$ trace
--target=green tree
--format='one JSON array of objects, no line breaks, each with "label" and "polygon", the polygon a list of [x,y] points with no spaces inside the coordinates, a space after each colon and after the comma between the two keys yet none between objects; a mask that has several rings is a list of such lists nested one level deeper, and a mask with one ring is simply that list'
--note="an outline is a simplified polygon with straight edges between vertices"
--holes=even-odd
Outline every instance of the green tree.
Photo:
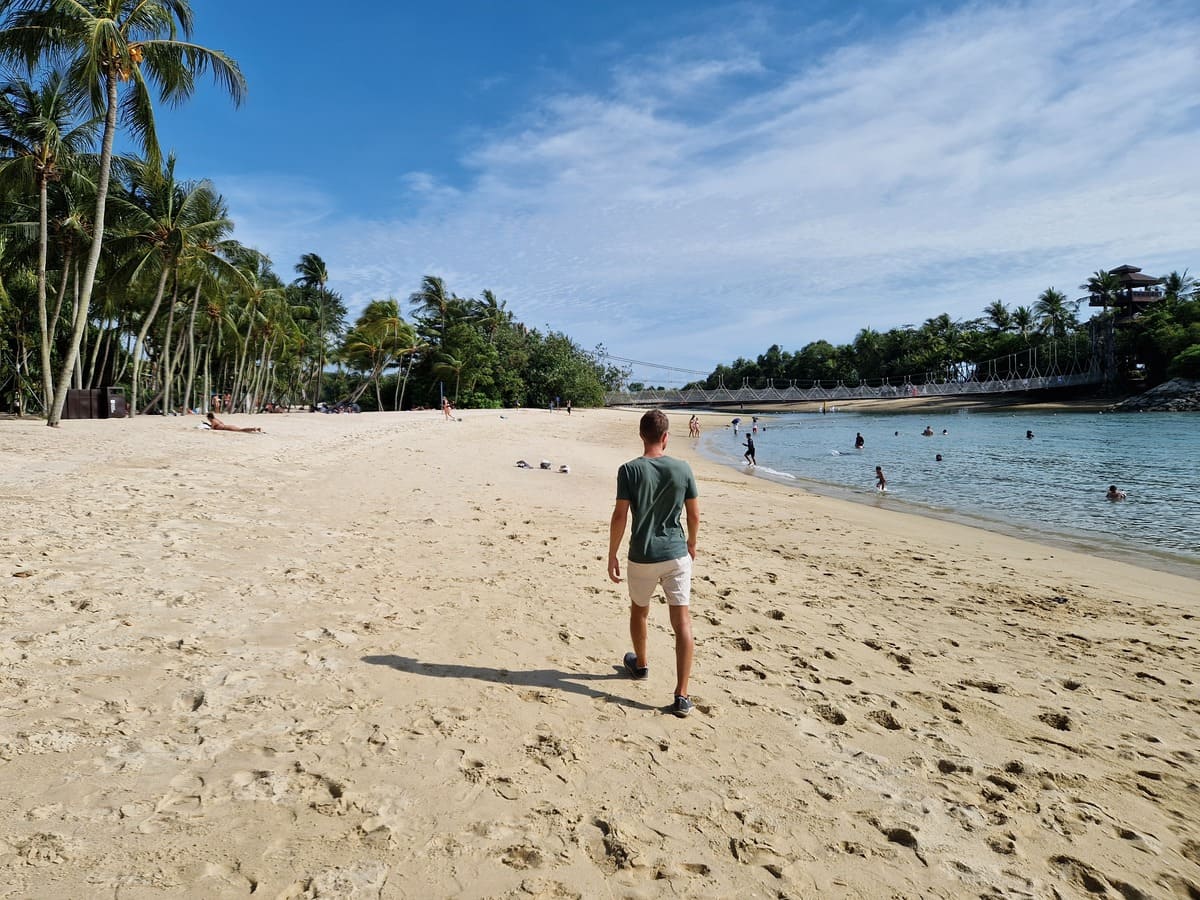
[{"label": "green tree", "polygon": [[326,264],[320,256],[314,253],[305,253],[295,267],[298,277],[294,283],[306,289],[311,297],[317,323],[316,340],[316,348],[317,354],[314,395],[313,404],[319,403],[322,398],[322,379],[325,366],[332,296],[327,288],[329,278]]},{"label": "green tree", "polygon": [[105,212],[116,131],[120,118],[152,159],[159,158],[151,86],[156,86],[159,99],[173,104],[188,99],[194,88],[196,74],[210,73],[239,104],[245,92],[245,81],[236,63],[221,52],[207,49],[191,41],[193,15],[189,0],[0,0],[0,14],[9,26],[0,32],[0,57],[23,64],[31,73],[49,60],[63,61],[69,87],[89,96],[94,113],[104,118],[93,240],[89,249],[70,344],[47,423],[57,427],[85,328],[104,236]]},{"label": "green tree", "polygon": [[[127,276],[134,283],[149,275],[157,275],[155,292],[149,309],[142,320],[133,349],[133,380],[131,390],[130,415],[139,411],[140,372],[144,347],[165,295],[169,279],[175,278],[177,292],[179,266],[188,256],[214,256],[212,250],[234,227],[227,210],[209,181],[178,181],[175,175],[176,159],[172,153],[164,166],[147,160],[136,160],[129,163],[130,185],[113,200],[122,214],[121,232],[112,237],[113,250],[129,256]],[[167,346],[171,339],[168,327]]]},{"label": "green tree", "polygon": [[91,146],[96,137],[98,121],[94,119],[80,122],[78,99],[71,96],[61,73],[51,71],[38,86],[18,78],[0,88],[0,150],[5,157],[0,164],[0,184],[33,185],[38,197],[37,311],[40,334],[40,358],[44,397],[43,408],[48,411],[54,407],[54,389],[51,362],[52,335],[47,310],[47,273],[49,242],[49,185],[62,177],[64,168],[71,166],[77,156]]},{"label": "green tree", "polygon": [[1100,305],[1106,313],[1109,307],[1119,305],[1119,297],[1121,289],[1121,284],[1119,276],[1107,270],[1098,270],[1084,283],[1079,288],[1088,291],[1093,305]]},{"label": "green tree", "polygon": [[339,353],[353,369],[367,374],[367,378],[351,397],[352,402],[357,401],[368,386],[374,385],[377,409],[383,409],[380,381],[383,371],[397,361],[413,344],[414,334],[410,326],[400,317],[398,301],[390,299],[370,301],[346,335]]},{"label": "green tree", "polygon": [[1039,330],[1057,340],[1063,339],[1078,327],[1077,317],[1074,309],[1070,307],[1064,293],[1051,287],[1043,291],[1034,305],[1033,311],[1037,321]]},{"label": "green tree", "polygon": [[1182,273],[1173,271],[1163,279],[1164,299],[1170,302],[1188,298],[1196,288],[1196,281],[1189,274],[1186,268]]},{"label": "green tree", "polygon": [[1033,310],[1030,306],[1019,305],[1013,311],[1012,319],[1013,325],[1019,335],[1027,341],[1034,328],[1035,322],[1035,315]]},{"label": "green tree", "polygon": [[988,305],[984,310],[985,318],[991,325],[994,331],[999,334],[1009,331],[1013,326],[1013,319],[1012,314],[1002,300],[998,299]]}]

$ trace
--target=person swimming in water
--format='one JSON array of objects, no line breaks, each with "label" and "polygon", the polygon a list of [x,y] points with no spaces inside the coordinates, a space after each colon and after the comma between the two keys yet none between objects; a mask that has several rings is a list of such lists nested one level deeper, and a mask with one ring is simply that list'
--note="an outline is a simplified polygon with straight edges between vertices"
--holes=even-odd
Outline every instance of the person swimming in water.
[{"label": "person swimming in water", "polygon": [[1123,491],[1119,490],[1115,485],[1110,485],[1106,494],[1106,499],[1110,501],[1121,501],[1127,499],[1127,494]]},{"label": "person swimming in water", "polygon": [[855,441],[854,446],[856,450],[860,450],[864,449],[865,444],[865,440],[861,434],[862,433],[856,433],[856,437]]}]

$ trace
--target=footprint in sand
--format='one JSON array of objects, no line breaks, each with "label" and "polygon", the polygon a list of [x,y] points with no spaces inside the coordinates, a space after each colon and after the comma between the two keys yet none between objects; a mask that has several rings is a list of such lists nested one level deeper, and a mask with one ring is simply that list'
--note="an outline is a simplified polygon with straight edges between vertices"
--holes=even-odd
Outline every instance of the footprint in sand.
[{"label": "footprint in sand", "polygon": [[818,704],[813,709],[816,714],[827,722],[834,725],[840,726],[846,724],[847,718],[840,710],[829,704]]}]

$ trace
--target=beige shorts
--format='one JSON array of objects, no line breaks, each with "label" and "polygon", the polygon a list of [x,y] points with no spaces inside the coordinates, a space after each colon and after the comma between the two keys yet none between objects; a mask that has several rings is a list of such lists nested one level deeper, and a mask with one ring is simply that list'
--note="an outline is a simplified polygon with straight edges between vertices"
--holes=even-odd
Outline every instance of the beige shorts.
[{"label": "beige shorts", "polygon": [[689,554],[678,559],[652,563],[627,562],[627,582],[631,601],[635,606],[644,607],[649,605],[656,586],[661,585],[670,606],[688,606],[690,602],[690,587],[692,571],[692,560]]}]

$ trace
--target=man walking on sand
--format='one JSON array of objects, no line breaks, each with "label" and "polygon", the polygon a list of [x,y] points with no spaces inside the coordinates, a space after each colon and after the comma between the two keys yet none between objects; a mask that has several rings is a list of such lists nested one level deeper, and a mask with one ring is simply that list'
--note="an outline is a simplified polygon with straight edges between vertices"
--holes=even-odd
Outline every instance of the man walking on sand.
[{"label": "man walking on sand", "polygon": [[[651,410],[641,418],[639,432],[643,442],[643,455],[622,465],[617,473],[617,496],[610,524],[608,575],[614,583],[622,582],[618,554],[630,513],[632,512],[627,575],[630,598],[630,633],[634,652],[626,653],[622,665],[635,680],[648,676],[647,646],[649,605],[656,586],[661,584],[668,601],[671,624],[674,632],[677,676],[672,712],[683,718],[694,708],[688,694],[694,647],[689,609],[691,576],[700,519],[697,487],[691,468],[685,461],[666,456],[669,422],[662,410]],[[680,520],[686,511],[686,539]]]}]

